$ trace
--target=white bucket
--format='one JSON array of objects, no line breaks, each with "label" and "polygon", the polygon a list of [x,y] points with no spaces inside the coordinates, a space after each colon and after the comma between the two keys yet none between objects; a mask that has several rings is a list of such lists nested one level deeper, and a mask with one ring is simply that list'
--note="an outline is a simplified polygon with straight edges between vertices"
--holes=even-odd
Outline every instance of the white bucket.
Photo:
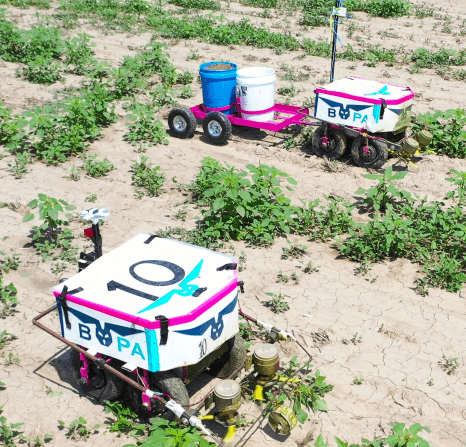
[{"label": "white bucket", "polygon": [[238,70],[237,75],[237,95],[240,99],[241,115],[242,119],[264,122],[273,120],[274,116],[273,111],[261,114],[249,114],[245,111],[255,112],[265,110],[274,106],[274,85],[276,78],[274,69],[263,67],[252,67]]}]

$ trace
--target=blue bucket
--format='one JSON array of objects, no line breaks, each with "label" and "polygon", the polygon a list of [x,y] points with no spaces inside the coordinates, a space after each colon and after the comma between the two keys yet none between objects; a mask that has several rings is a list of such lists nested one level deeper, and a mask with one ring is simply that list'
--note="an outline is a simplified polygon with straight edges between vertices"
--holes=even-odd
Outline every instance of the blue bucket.
[{"label": "blue bucket", "polygon": [[[202,64],[200,67],[199,73],[201,78],[203,97],[203,105],[208,108],[215,109],[226,107],[232,105],[234,106],[220,111],[227,115],[235,112],[237,108],[233,105],[236,103],[236,83],[237,65],[229,62],[216,61]],[[217,64],[228,64],[232,66],[232,69],[220,71],[205,69],[208,67]]]}]

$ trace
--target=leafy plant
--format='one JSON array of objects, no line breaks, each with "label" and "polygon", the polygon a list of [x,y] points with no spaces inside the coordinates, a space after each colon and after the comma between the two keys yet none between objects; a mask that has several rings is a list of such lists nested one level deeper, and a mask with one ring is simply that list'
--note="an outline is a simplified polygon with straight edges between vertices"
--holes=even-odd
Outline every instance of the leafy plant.
[{"label": "leafy plant", "polygon": [[466,111],[459,109],[451,109],[444,112],[440,111],[418,115],[415,119],[413,127],[413,132],[418,132],[425,128],[432,134],[433,138],[432,142],[425,148],[433,151],[438,154],[446,155],[455,158],[466,158],[466,130],[464,130],[466,123]]},{"label": "leafy plant", "polygon": [[179,84],[185,85],[190,84],[193,82],[194,78],[194,76],[192,72],[188,70],[184,70],[182,73],[178,74],[177,73],[176,83]]},{"label": "leafy plant", "polygon": [[13,174],[16,179],[22,179],[29,170],[28,165],[33,163],[31,155],[26,152],[21,152],[16,155],[14,162],[7,161],[7,163],[10,168],[9,171],[13,173]]},{"label": "leafy plant", "polygon": [[[170,423],[166,420],[162,418],[152,418],[150,422],[149,430],[150,434],[147,440],[138,442],[137,445],[141,447],[157,447],[162,444],[172,447],[192,446],[193,447],[215,447],[215,443],[210,442],[197,433],[196,427],[178,428],[175,422]],[[133,444],[128,444],[123,447],[137,447]]]},{"label": "leafy plant", "polygon": [[43,440],[38,434],[36,437],[32,442],[33,442],[32,447],[44,447],[48,441],[52,440],[53,439],[53,435],[49,434],[45,434]]},{"label": "leafy plant", "polygon": [[284,300],[289,296],[285,295],[280,294],[282,293],[277,294],[269,292],[265,294],[273,298],[271,300],[263,301],[263,305],[270,308],[273,313],[282,313],[288,310],[290,308],[289,304]]},{"label": "leafy plant", "polygon": [[0,275],[4,273],[8,274],[10,270],[14,270],[16,271],[19,267],[20,262],[21,264],[20,255],[18,254],[13,254],[13,256],[6,256],[5,252],[0,251],[0,255],[4,257],[3,259],[0,259]]},{"label": "leafy plant", "polygon": [[3,277],[4,276],[0,275],[0,318],[4,319],[8,316],[12,316],[17,312],[15,308],[18,303],[17,298],[17,290],[15,286],[11,283],[8,285],[3,286]]},{"label": "leafy plant", "polygon": [[355,377],[353,380],[353,384],[357,385],[361,385],[364,381],[364,379],[363,378],[359,378]]},{"label": "leafy plant", "polygon": [[[22,432],[19,430],[24,423],[7,423],[7,418],[3,416],[0,416],[0,438],[2,442],[5,447],[16,447],[16,441],[22,442],[26,440]],[[4,407],[0,406],[0,415],[3,411],[3,408]]]},{"label": "leafy plant", "polygon": [[81,176],[81,171],[79,171],[74,165],[66,175],[65,173],[65,178],[66,178],[73,181],[79,181]]},{"label": "leafy plant", "polygon": [[291,258],[296,259],[301,258],[307,254],[306,250],[307,250],[308,247],[302,244],[293,244],[290,240],[286,239],[286,241],[289,245],[289,247],[285,247],[283,248],[283,252],[281,256],[281,259],[286,259]]},{"label": "leafy plant", "polygon": [[104,401],[105,406],[104,410],[106,414],[112,413],[113,417],[111,421],[110,432],[115,432],[119,434],[126,434],[133,437],[139,437],[145,434],[145,424],[136,423],[135,421],[138,416],[133,411],[117,401],[113,402],[108,401]]},{"label": "leafy plant", "polygon": [[133,110],[135,112],[126,116],[133,122],[128,124],[129,132],[124,135],[127,140],[131,142],[133,146],[138,142],[146,142],[151,145],[158,144],[168,144],[167,134],[164,129],[164,126],[161,121],[155,119],[155,111],[147,106],[140,104]]},{"label": "leafy plant", "polygon": [[303,270],[303,272],[307,274],[311,274],[318,271],[318,270],[321,266],[314,267],[313,261],[309,261],[306,265]]},{"label": "leafy plant", "polygon": [[190,85],[185,85],[187,86],[183,86],[177,94],[179,95],[177,96],[183,99],[188,99],[194,97],[195,95]]},{"label": "leafy plant", "polygon": [[51,59],[45,59],[39,56],[37,58],[27,63],[26,67],[20,67],[17,71],[17,76],[22,77],[32,83],[38,84],[51,85],[58,81],[62,81],[63,79],[60,72],[61,64]]},{"label": "leafy plant", "polygon": [[85,161],[82,169],[87,172],[87,175],[94,178],[98,178],[106,175],[110,172],[115,169],[114,165],[106,158],[102,161],[96,161],[98,156],[96,153],[95,155],[91,155],[84,159]]},{"label": "leafy plant", "polygon": [[162,187],[165,181],[164,174],[158,173],[160,166],[155,166],[151,163],[148,162],[148,157],[144,156],[139,160],[131,160],[135,163],[131,166],[134,172],[132,176],[133,185],[138,186],[144,189],[144,191],[136,189],[136,191],[139,196],[147,195],[150,197],[158,196],[164,191]]},{"label": "leafy plant", "polygon": [[[36,248],[42,255],[44,260],[49,254],[49,251],[59,248],[68,250],[71,246],[71,241],[73,237],[72,232],[68,229],[61,228],[69,226],[69,222],[59,218],[59,214],[66,210],[70,211],[75,209],[76,207],[61,199],[57,200],[44,194],[39,194],[37,199],[32,200],[28,205],[29,208],[34,209],[38,208],[39,214],[38,218],[44,222],[40,225],[32,227],[34,233],[32,237],[33,243]],[[23,222],[29,222],[35,218],[34,213],[28,213],[23,217]],[[65,217],[72,217],[71,213],[67,213]]]},{"label": "leafy plant", "polygon": [[[11,352],[10,352],[5,360],[4,364],[5,366],[9,366],[14,364],[19,365],[21,360],[20,359],[20,358],[16,356]],[[2,355],[3,357],[5,356],[3,355]]]},{"label": "leafy plant", "polygon": [[439,364],[442,369],[447,372],[447,375],[451,375],[455,374],[456,370],[460,365],[457,358],[451,358],[453,357],[448,358],[444,355],[442,355],[442,360],[439,361]]},{"label": "leafy plant", "polygon": [[87,421],[83,417],[79,417],[79,418],[73,421],[67,427],[64,421],[58,420],[58,425],[68,431],[65,433],[66,439],[78,440],[82,440],[87,441],[92,433],[98,433],[98,429],[101,427],[97,423],[92,429],[87,426]]},{"label": "leafy plant", "polygon": [[201,57],[198,51],[199,50],[190,50],[190,51],[187,57],[186,58],[187,61],[192,60],[199,60]]},{"label": "leafy plant", "polygon": [[363,201],[370,209],[383,212],[386,210],[388,205],[393,203],[395,198],[405,200],[409,200],[411,196],[409,192],[402,190],[398,190],[394,185],[395,181],[403,179],[407,175],[408,171],[400,171],[393,174],[393,167],[391,166],[384,170],[383,174],[367,174],[362,176],[365,178],[378,181],[377,185],[367,190],[361,188],[354,193],[357,194],[365,194]]},{"label": "leafy plant", "polygon": [[93,193],[91,193],[85,198],[85,202],[95,203],[96,202],[98,197],[97,194]]},{"label": "leafy plant", "polygon": [[18,338],[18,337],[13,334],[7,332],[7,330],[3,330],[0,334],[0,350],[2,349],[12,341]]},{"label": "leafy plant", "polygon": [[299,422],[303,423],[308,419],[308,414],[304,411],[303,407],[314,412],[319,411],[328,411],[328,407],[326,401],[322,397],[333,389],[333,385],[330,385],[325,382],[326,377],[321,375],[320,371],[318,369],[314,375],[308,375],[304,381],[300,383],[298,387],[292,392],[292,398],[294,401],[293,409]]}]

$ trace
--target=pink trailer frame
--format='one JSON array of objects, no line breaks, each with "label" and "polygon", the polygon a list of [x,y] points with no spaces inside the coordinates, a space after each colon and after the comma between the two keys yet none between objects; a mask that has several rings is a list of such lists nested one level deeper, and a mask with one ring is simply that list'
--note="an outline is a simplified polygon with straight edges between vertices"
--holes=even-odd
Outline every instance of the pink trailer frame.
[{"label": "pink trailer frame", "polygon": [[[282,120],[275,122],[261,122],[252,120],[248,120],[241,118],[241,111],[239,101],[237,101],[236,105],[237,112],[230,115],[225,115],[232,124],[247,127],[268,130],[274,132],[280,131],[293,124],[302,125],[314,125],[318,124],[303,120],[309,116],[309,108],[305,108],[277,103],[269,109],[257,112],[245,111],[243,113],[252,114],[263,114],[267,112],[274,111],[274,120]],[[190,108],[191,111],[197,119],[205,119],[208,113],[214,111],[222,111],[230,108],[233,106],[228,106],[224,108],[214,109],[206,108],[201,104]]]}]

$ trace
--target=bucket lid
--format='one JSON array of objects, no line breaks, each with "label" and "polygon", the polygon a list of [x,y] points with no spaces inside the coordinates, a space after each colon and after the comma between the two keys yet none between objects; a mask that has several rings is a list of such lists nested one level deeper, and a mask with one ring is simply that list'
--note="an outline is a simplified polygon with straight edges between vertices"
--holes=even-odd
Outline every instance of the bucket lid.
[{"label": "bucket lid", "polygon": [[215,387],[215,394],[219,396],[219,397],[228,398],[232,398],[237,396],[240,392],[240,385],[236,382],[232,380],[225,380],[221,382]]},{"label": "bucket lid", "polygon": [[261,359],[272,359],[276,357],[278,357],[278,351],[277,347],[271,344],[266,343],[258,345],[255,349],[254,354],[256,358]]},{"label": "bucket lid", "polygon": [[275,74],[275,70],[271,68],[263,67],[247,67],[249,68],[245,68],[238,70],[237,75],[237,76],[247,78],[256,78],[268,76],[271,76]]}]

